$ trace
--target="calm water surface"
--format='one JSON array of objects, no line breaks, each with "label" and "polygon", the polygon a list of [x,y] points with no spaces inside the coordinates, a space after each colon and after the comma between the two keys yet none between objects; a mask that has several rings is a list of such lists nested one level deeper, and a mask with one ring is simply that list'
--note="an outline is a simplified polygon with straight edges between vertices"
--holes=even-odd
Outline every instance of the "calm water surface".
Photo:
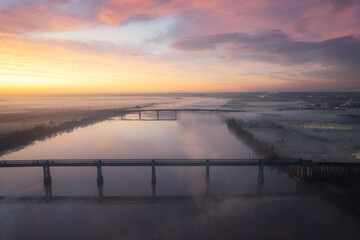
[{"label": "calm water surface", "polygon": [[[28,196],[39,197],[46,195],[42,182],[42,168],[0,169],[0,195],[6,197],[4,203],[0,203],[0,233],[3,239],[241,239],[269,239],[342,239],[345,233],[348,239],[356,239],[360,231],[359,221],[356,217],[319,197],[294,181],[287,174],[275,169],[265,168],[265,181],[262,185],[257,182],[257,167],[214,167],[210,169],[210,186],[205,183],[205,169],[200,167],[156,167],[157,182],[155,190],[150,184],[151,172],[150,167],[103,167],[104,182],[103,196],[149,197],[154,196],[179,196],[178,201],[166,203],[145,203],[87,202],[85,197],[98,196],[95,167],[59,168],[52,167],[51,171],[52,179],[52,196],[82,197],[83,201],[20,202],[19,198]],[[256,154],[230,133],[224,121],[224,116],[217,114],[181,113],[161,112],[161,118],[165,121],[149,121],[157,117],[150,113],[141,115],[143,119],[148,121],[137,121],[137,114],[116,118],[54,137],[1,157],[8,160],[16,159],[79,158],[190,158],[255,158]],[[213,196],[222,196],[216,202],[203,197],[207,194]],[[195,202],[182,201],[187,196],[195,196]]]}]

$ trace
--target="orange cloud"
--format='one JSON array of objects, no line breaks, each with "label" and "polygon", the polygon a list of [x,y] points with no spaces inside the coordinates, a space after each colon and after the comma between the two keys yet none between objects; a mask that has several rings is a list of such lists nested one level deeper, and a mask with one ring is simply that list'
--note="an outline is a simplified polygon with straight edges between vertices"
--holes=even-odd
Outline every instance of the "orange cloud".
[{"label": "orange cloud", "polygon": [[179,91],[215,91],[220,89],[214,81],[214,77],[200,69],[199,73],[193,75],[189,74],[188,69],[174,68],[172,64],[165,61],[152,62],[128,56],[117,56],[118,53],[99,55],[86,52],[82,52],[74,51],[65,46],[42,42],[29,42],[7,38],[0,40],[0,94],[31,93],[55,93],[122,92],[156,92]]}]

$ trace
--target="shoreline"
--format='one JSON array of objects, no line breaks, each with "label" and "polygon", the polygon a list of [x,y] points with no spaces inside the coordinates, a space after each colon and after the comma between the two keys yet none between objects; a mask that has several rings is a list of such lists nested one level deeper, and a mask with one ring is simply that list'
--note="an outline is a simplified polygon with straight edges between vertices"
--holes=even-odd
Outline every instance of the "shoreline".
[{"label": "shoreline", "polygon": [[[31,119],[31,123],[25,126],[17,123],[18,128],[13,128],[12,130],[6,131],[0,129],[0,157],[10,152],[20,150],[38,140],[44,140],[55,136],[64,132],[70,132],[76,129],[92,125],[109,119],[116,116],[123,116],[126,112],[127,108],[122,109],[93,110],[65,111],[66,112],[59,111],[53,112],[49,115],[46,111],[43,115],[37,116],[32,114],[25,116],[27,119]],[[0,114],[0,124],[3,119]],[[57,121],[51,120],[56,117]]]}]

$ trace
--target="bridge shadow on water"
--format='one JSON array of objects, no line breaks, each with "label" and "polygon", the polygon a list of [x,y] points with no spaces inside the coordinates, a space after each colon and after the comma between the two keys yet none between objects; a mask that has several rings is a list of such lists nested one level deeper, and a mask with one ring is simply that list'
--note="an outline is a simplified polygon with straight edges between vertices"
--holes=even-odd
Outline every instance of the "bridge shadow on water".
[{"label": "bridge shadow on water", "polygon": [[44,196],[0,196],[0,204],[67,204],[71,203],[100,204],[157,204],[180,203],[214,202],[219,202],[230,199],[240,199],[281,198],[306,197],[312,196],[313,192],[309,188],[305,188],[298,184],[296,190],[297,191],[281,192],[263,192],[264,181],[257,181],[257,191],[248,193],[226,194],[214,194],[210,193],[210,189],[211,185],[209,180],[205,179],[205,185],[203,194],[168,195],[158,195],[156,189],[156,183],[152,182],[150,185],[152,195],[144,195],[108,196],[104,195],[104,183],[98,183],[97,188],[98,196],[53,196],[52,182],[44,182],[43,186],[44,188]]}]

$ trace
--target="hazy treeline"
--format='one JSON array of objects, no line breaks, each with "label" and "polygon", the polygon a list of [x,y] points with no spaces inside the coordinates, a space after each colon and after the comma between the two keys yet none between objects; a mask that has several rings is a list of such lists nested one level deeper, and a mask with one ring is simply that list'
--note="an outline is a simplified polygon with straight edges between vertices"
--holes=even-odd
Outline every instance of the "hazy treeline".
[{"label": "hazy treeline", "polygon": [[46,126],[45,124],[41,124],[37,125],[33,128],[15,131],[3,134],[0,138],[0,156],[12,151],[16,151],[34,143],[35,141],[40,140],[40,141],[57,136],[59,134],[66,132],[70,132],[80,127],[84,127],[100,122],[104,121],[112,117],[122,115],[123,113],[116,110],[99,110],[94,112],[91,116],[84,117],[79,120],[73,120],[62,123],[56,126]]},{"label": "hazy treeline", "polygon": [[271,159],[277,158],[279,157],[275,152],[273,145],[261,140],[255,138],[253,134],[243,129],[241,125],[241,121],[238,121],[233,118],[230,118],[225,121],[230,132],[234,134],[237,138],[251,148],[254,152],[263,156],[266,158]]}]

